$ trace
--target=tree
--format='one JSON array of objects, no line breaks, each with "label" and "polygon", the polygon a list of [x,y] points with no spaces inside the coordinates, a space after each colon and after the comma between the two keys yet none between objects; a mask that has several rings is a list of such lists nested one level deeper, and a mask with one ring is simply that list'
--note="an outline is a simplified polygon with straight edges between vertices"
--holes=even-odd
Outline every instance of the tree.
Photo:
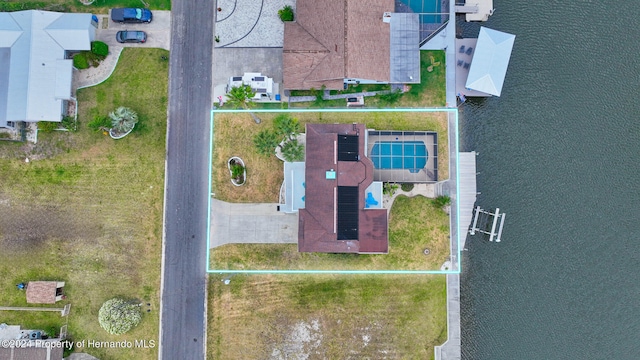
[{"label": "tree", "polygon": [[117,335],[123,334],[135,327],[140,323],[142,316],[139,305],[136,303],[129,302],[119,298],[113,298],[105,302],[100,309],[98,319],[101,327],[109,333]]},{"label": "tree", "polygon": [[295,118],[293,118],[287,114],[284,113],[277,116],[274,120],[274,127],[277,135],[284,137],[288,140],[294,139],[300,132],[300,126],[299,121]]},{"label": "tree", "polygon": [[267,129],[260,132],[255,136],[253,140],[258,152],[263,155],[267,155],[268,156],[274,154],[275,149],[278,145],[279,141],[278,136],[275,132]]},{"label": "tree", "polygon": [[114,111],[108,114],[112,121],[112,128],[117,132],[123,134],[128,132],[132,130],[135,125],[138,121],[138,116],[136,112],[129,108],[125,107],[119,107]]},{"label": "tree", "polygon": [[281,148],[283,158],[288,162],[300,161],[304,160],[305,152],[304,146],[297,141],[295,138],[284,143]]},{"label": "tree", "polygon": [[[255,94],[249,85],[243,85],[236,87],[232,87],[227,94],[227,103],[232,107],[236,108],[241,108],[247,110],[254,105],[252,99],[255,95]],[[250,112],[251,116],[256,123],[260,123],[261,121],[256,115]]]}]

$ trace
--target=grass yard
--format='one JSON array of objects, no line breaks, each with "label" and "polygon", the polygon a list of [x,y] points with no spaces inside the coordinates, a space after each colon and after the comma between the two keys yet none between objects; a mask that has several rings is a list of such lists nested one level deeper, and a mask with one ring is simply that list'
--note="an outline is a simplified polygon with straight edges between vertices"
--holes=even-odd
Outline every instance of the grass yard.
[{"label": "grass yard", "polygon": [[230,285],[224,285],[222,276],[210,276],[209,294],[207,359],[259,359],[276,358],[299,359],[434,359],[434,347],[446,341],[446,279],[444,275],[421,276],[358,276],[240,275],[231,278]]},{"label": "grass yard", "polygon": [[[79,102],[79,131],[75,133],[40,133],[37,146],[23,145],[18,153],[14,146],[6,147],[0,142],[0,152],[5,156],[0,161],[0,251],[0,306],[26,306],[25,293],[14,288],[17,282],[35,280],[60,280],[66,282],[65,291],[68,298],[52,307],[72,303],[71,314],[63,319],[56,313],[33,313],[0,311],[0,323],[17,324],[32,328],[57,328],[67,320],[69,335],[74,340],[123,341],[158,339],[160,266],[161,248],[168,71],[168,62],[160,60],[169,52],[155,49],[125,49],[111,78],[98,86],[80,90],[77,95]],[[141,325],[125,335],[115,336],[107,334],[97,322],[98,311],[103,302],[115,296],[151,303],[151,313],[144,312]],[[116,140],[87,129],[87,123],[95,115],[105,115],[120,105],[130,107],[139,113],[139,122],[134,131],[124,139]],[[157,359],[157,349],[130,349],[91,348],[82,350],[101,359]],[[29,156],[32,161],[25,164],[24,157]]]},{"label": "grass yard", "polygon": [[[280,189],[283,179],[283,163],[274,156],[267,157],[259,154],[253,143],[254,136],[263,129],[272,127],[273,119],[278,113],[255,113],[262,120],[261,124],[256,124],[247,113],[214,113],[214,149],[212,169],[212,190],[220,200],[232,202],[278,202]],[[448,125],[446,112],[431,113],[421,112],[351,112],[347,111],[338,113],[332,112],[290,113],[290,115],[298,119],[303,126],[307,123],[364,123],[369,128],[381,130],[430,130],[438,132],[438,170],[439,180],[448,179],[449,158],[448,153]],[[240,156],[247,166],[247,181],[243,187],[235,187],[230,183],[226,162],[231,156]]]},{"label": "grass yard", "polygon": [[[372,255],[313,253],[298,252],[297,244],[228,244],[212,249],[210,256],[210,269],[251,270],[271,270],[275,269],[298,270],[438,270],[448,258],[450,251],[449,241],[450,233],[449,216],[430,199],[420,196],[412,197],[398,196],[394,202],[389,216],[389,253]],[[429,256],[422,253],[426,247],[430,250]]]},{"label": "grass yard", "polygon": [[146,0],[144,3],[139,0],[96,0],[90,5],[84,5],[78,0],[41,0],[37,1],[23,0],[4,0],[0,2],[0,11],[15,11],[35,9],[62,12],[74,12],[107,13],[109,9],[116,7],[145,7],[158,10],[171,10],[171,0]]},{"label": "grass yard", "polygon": [[[365,97],[365,106],[368,108],[409,108],[442,107],[446,107],[446,78],[445,55],[444,51],[426,51],[420,51],[421,63],[421,84],[409,84],[409,91],[401,95],[395,99],[391,97],[378,95],[373,97]],[[343,98],[339,100],[329,100],[309,102],[291,103],[291,107],[304,108],[346,108],[346,102]],[[353,88],[365,91],[370,91],[379,87],[377,90],[387,89],[382,85],[361,85]],[[309,91],[292,91],[292,96],[315,96],[316,92],[308,90]],[[352,93],[351,89],[343,92],[338,91],[337,93]],[[332,94],[336,92],[332,90]]]}]

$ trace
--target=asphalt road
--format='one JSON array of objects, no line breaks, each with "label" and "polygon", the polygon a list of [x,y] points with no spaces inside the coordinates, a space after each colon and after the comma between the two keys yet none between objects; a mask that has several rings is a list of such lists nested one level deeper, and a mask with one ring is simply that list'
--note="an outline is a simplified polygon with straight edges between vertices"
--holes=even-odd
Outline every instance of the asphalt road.
[{"label": "asphalt road", "polygon": [[187,359],[205,359],[206,331],[206,265],[207,203],[209,196],[208,175],[212,69],[213,2],[209,0],[173,0],[172,5],[170,68],[169,73],[169,98],[168,115],[163,248],[160,341],[159,358],[164,360]]}]

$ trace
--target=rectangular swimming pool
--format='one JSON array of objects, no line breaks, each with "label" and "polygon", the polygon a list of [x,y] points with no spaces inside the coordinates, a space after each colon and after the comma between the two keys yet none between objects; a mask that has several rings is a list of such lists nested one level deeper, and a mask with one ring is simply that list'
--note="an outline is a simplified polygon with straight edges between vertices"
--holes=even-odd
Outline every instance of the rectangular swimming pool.
[{"label": "rectangular swimming pool", "polygon": [[376,169],[406,169],[412,172],[418,172],[426,166],[428,154],[424,141],[376,141],[373,146],[370,155],[370,157]]}]

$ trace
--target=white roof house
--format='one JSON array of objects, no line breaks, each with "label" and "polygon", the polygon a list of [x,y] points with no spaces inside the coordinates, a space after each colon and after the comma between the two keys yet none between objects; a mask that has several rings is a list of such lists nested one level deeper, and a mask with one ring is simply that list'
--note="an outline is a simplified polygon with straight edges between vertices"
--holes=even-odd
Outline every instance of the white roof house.
[{"label": "white roof house", "polygon": [[95,28],[92,22],[92,15],[87,13],[73,14],[34,10],[0,13],[0,127],[7,127],[7,122],[26,121],[24,122],[52,121],[57,122],[61,121],[63,101],[71,99],[73,63],[71,59],[65,59],[66,51],[90,50],[91,42],[95,37]]},{"label": "white roof house", "polygon": [[481,27],[475,49],[465,87],[469,89],[478,91],[496,96],[500,96],[515,39],[515,35],[510,34],[490,29],[485,27]]}]

